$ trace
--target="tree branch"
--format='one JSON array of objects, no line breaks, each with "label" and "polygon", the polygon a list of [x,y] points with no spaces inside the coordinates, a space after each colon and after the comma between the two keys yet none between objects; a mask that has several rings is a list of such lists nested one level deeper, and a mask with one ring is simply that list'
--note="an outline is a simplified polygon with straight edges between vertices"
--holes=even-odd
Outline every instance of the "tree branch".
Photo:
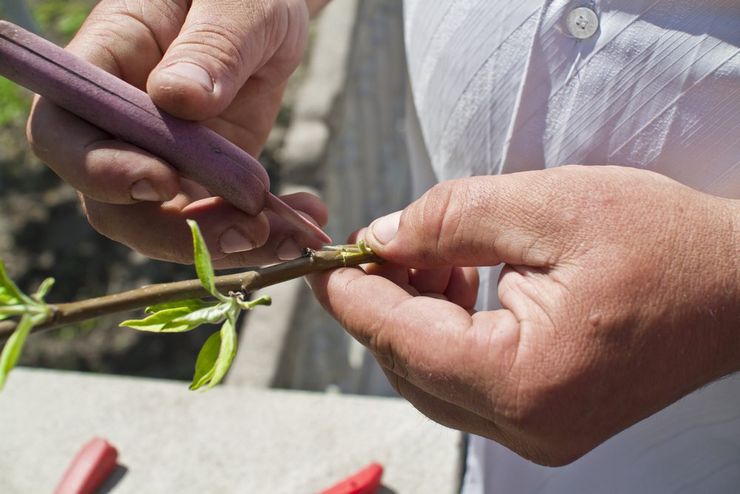
[{"label": "tree branch", "polygon": [[[209,293],[203,288],[198,279],[150,285],[128,291],[70,303],[49,304],[53,311],[51,319],[33,328],[32,333],[57,328],[97,317],[141,308],[160,303],[186,299],[210,297]],[[382,261],[374,253],[355,250],[339,250],[310,251],[305,255],[297,259],[241,273],[216,277],[215,281],[217,289],[224,294],[237,291],[247,293],[311,273],[341,267],[347,267]],[[0,321],[0,345],[4,344],[16,328],[17,321]]]}]

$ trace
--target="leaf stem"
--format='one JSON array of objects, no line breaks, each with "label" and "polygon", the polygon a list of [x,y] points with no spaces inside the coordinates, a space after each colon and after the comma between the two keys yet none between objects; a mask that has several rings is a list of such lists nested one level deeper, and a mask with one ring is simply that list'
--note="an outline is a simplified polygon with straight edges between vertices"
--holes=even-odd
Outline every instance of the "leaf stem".
[{"label": "leaf stem", "polygon": [[[114,313],[133,310],[160,303],[193,298],[212,297],[202,286],[198,279],[150,285],[124,292],[69,303],[49,304],[52,312],[50,318],[32,328],[33,333],[56,328]],[[312,273],[340,267],[347,267],[382,261],[379,257],[367,249],[359,249],[355,246],[341,246],[330,250],[310,251],[305,255],[296,259],[257,269],[235,274],[219,276],[215,278],[216,289],[224,294],[235,291],[247,293],[269,286]],[[16,328],[18,321],[2,321],[0,325],[0,345],[4,344]]]}]

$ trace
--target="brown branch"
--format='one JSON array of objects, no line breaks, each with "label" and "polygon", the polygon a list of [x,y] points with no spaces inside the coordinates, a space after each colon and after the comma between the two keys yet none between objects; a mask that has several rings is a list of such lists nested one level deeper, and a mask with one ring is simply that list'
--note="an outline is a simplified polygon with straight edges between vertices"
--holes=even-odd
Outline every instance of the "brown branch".
[{"label": "brown branch", "polygon": [[[33,328],[32,333],[60,327],[106,315],[142,308],[159,303],[196,298],[205,298],[210,296],[197,279],[184,281],[150,285],[128,291],[70,303],[50,304],[53,310],[52,317],[47,321]],[[215,277],[216,289],[225,294],[236,291],[247,293],[311,273],[341,267],[346,267],[375,262],[380,262],[380,258],[370,252],[353,252],[349,253],[332,250],[313,251],[297,259],[241,273]],[[4,344],[16,328],[16,321],[0,321],[0,345]]]}]

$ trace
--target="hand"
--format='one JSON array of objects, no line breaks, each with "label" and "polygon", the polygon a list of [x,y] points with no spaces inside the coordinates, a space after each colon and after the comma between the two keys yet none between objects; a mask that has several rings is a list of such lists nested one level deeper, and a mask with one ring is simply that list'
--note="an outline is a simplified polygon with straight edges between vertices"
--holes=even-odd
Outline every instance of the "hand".
[{"label": "hand", "polygon": [[[360,270],[349,268],[312,276],[311,283],[317,298],[353,335],[373,352],[396,390],[429,417],[446,425],[490,438],[540,464],[561,465],[575,460],[614,434],[657,411],[704,384],[740,369],[740,247],[740,209],[738,202],[709,196],[647,171],[615,167],[564,167],[556,169],[494,177],[478,177],[442,183],[403,211],[375,221],[363,235],[371,248],[389,263]],[[487,266],[506,263],[497,288],[503,309],[483,312],[471,311],[478,283],[470,271],[453,266]]]},{"label": "hand", "polygon": [[[255,156],[260,152],[279,109],[285,82],[301,59],[307,35],[308,10],[304,0],[253,0],[248,2],[233,0],[145,0],[128,1],[104,0],[98,4],[67,49],[149,93],[157,106],[178,117],[200,121]],[[150,257],[181,262],[192,262],[192,250],[185,218],[197,220],[217,266],[224,267],[276,261],[276,253],[289,257],[298,253],[298,247],[276,227],[275,217],[266,212],[252,217],[235,208],[197,184],[178,175],[172,167],[155,156],[111,136],[42,99],[36,99],[27,130],[34,152],[67,182],[78,189],[86,216],[96,230]],[[285,201],[322,224],[326,222],[326,208],[316,197],[306,194],[284,197]]]}]

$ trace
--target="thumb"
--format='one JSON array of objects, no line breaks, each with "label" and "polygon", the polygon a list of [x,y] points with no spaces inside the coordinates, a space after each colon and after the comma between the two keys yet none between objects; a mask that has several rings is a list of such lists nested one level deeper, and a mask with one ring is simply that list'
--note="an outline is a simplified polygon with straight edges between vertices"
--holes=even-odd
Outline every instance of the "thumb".
[{"label": "thumb", "polygon": [[256,0],[248,2],[233,0],[194,0],[179,34],[169,46],[161,61],[151,74],[147,82],[147,91],[159,107],[179,117],[194,120],[203,120],[217,116],[229,106],[247,80],[256,74],[260,79],[258,87],[271,90],[283,83],[297,66],[303,54],[307,33],[308,14],[304,0]]},{"label": "thumb", "polygon": [[[538,267],[548,266],[555,257],[557,239],[552,236],[552,222],[541,215],[543,208],[540,202],[548,199],[536,191],[536,181],[522,173],[507,176],[475,177],[439,183],[405,209],[375,220],[365,232],[365,242],[381,257],[392,262],[415,268],[429,268],[441,266],[491,266],[503,262],[511,264]],[[529,201],[523,198],[535,196],[543,198]]]}]

